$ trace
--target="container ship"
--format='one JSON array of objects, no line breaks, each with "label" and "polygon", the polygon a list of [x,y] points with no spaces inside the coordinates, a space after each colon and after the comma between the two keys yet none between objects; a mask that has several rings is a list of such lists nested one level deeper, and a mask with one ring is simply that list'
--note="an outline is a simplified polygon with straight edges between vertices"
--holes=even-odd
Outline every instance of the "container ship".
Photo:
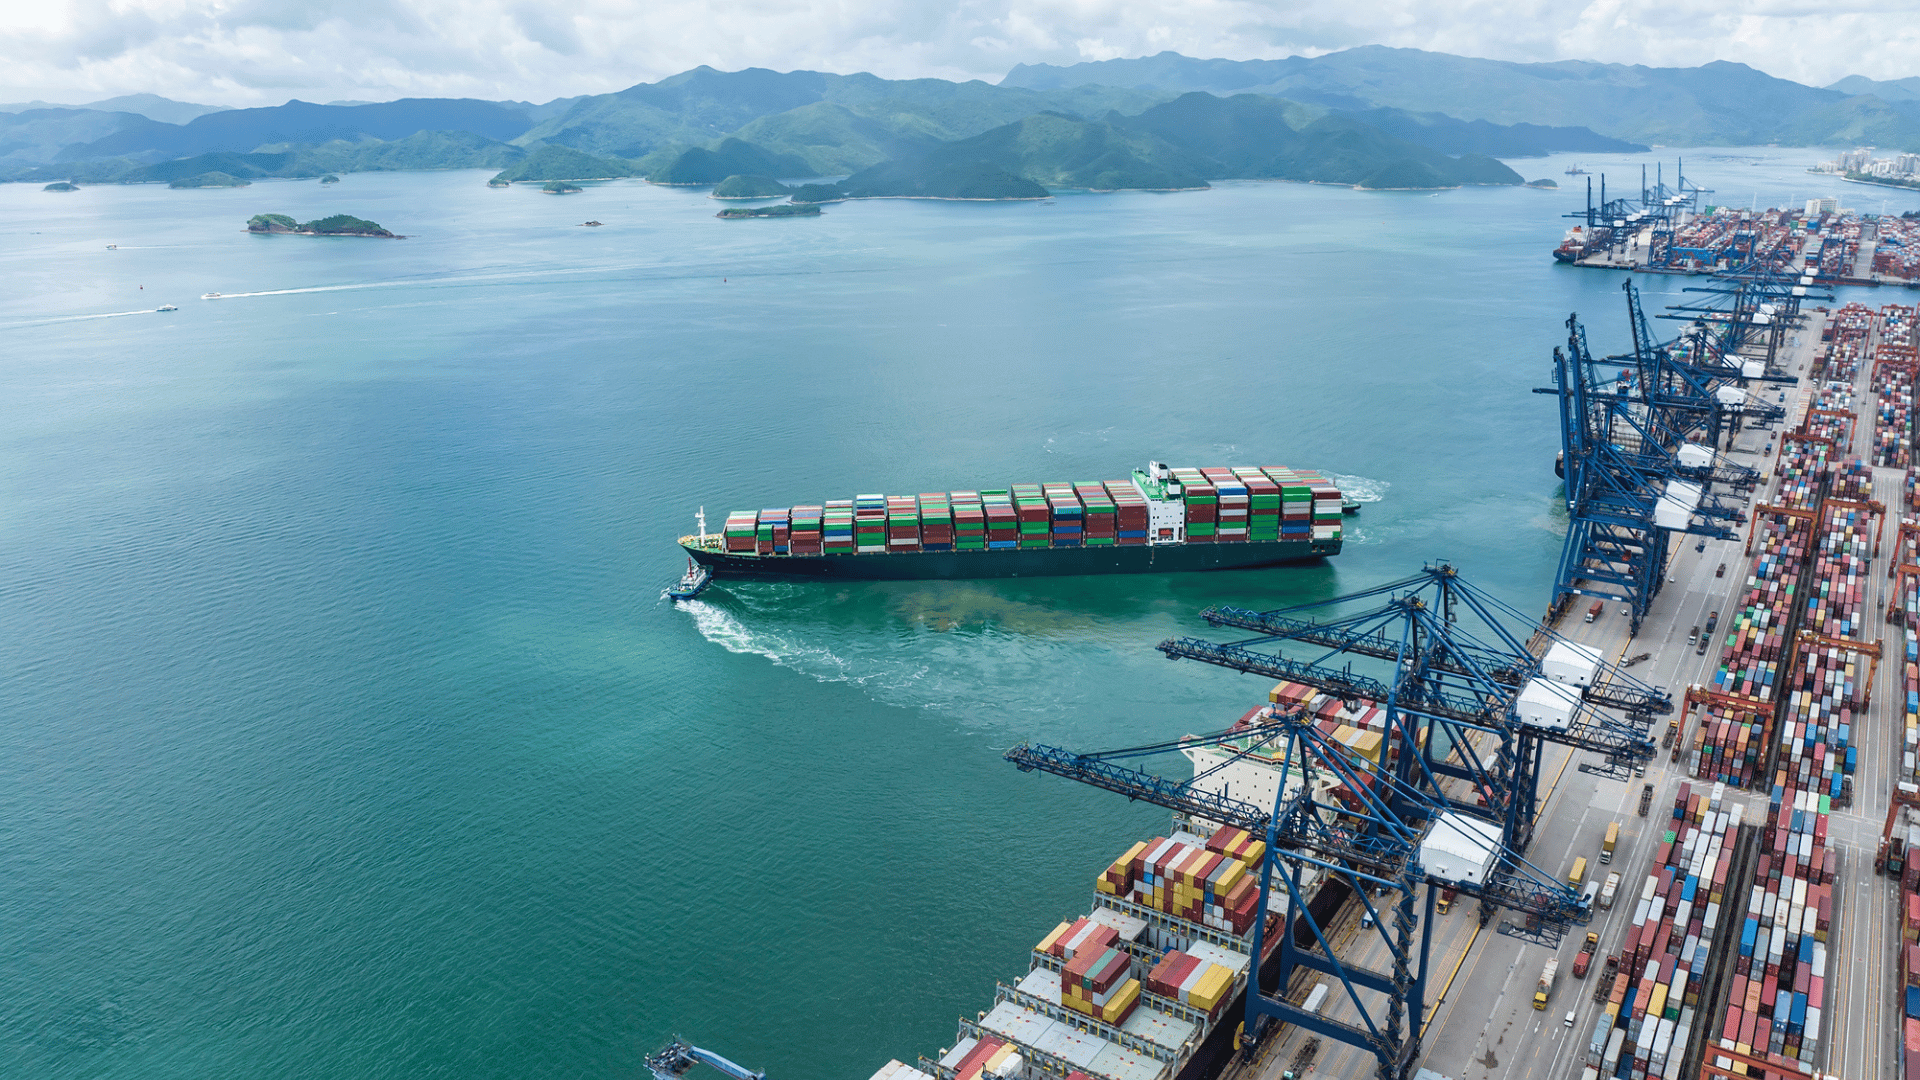
[{"label": "container ship", "polygon": [[[1095,877],[1090,913],[1059,923],[1033,946],[1023,978],[998,985],[986,1011],[960,1019],[954,1044],[911,1065],[891,1059],[870,1080],[1207,1080],[1220,1074],[1235,1053],[1250,979],[1255,969],[1268,993],[1276,990],[1280,934],[1291,931],[1302,948],[1311,946],[1311,932],[1290,920],[1286,890],[1274,890],[1260,911],[1259,874],[1267,851],[1263,837],[1175,812],[1168,834],[1135,843]],[[1360,776],[1374,777],[1397,756],[1385,738],[1385,712],[1370,700],[1349,702],[1297,683],[1282,682],[1232,726],[1247,737],[1182,749],[1194,766],[1194,789],[1264,804],[1286,797],[1302,782],[1302,769],[1285,767],[1284,750],[1262,735],[1279,713],[1303,713],[1348,750]],[[1306,869],[1300,881],[1315,923],[1328,927],[1353,894],[1346,880]],[[1327,1003],[1329,985],[1289,986],[1286,995],[1316,1013]],[[1316,776],[1316,800],[1359,803],[1336,777]],[[1253,957],[1255,920],[1265,919],[1260,961]]]},{"label": "container ship", "polygon": [[869,494],[812,505],[730,512],[720,535],[700,534],[679,539],[691,558],[718,577],[790,579],[832,578],[901,580],[1076,575],[1255,568],[1320,559],[1341,551],[1344,514],[1358,508],[1321,474],[1282,468],[1173,468],[1154,461],[1124,481],[1016,484],[1007,488],[898,495]]}]

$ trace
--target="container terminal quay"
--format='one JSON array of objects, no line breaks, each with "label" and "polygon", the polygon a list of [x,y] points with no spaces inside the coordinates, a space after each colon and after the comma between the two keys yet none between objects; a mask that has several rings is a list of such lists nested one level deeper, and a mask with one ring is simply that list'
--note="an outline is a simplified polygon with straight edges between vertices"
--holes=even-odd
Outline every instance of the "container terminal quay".
[{"label": "container terminal quay", "polygon": [[1658,165],[1652,177],[1642,174],[1638,189],[1628,193],[1616,185],[1610,198],[1605,177],[1588,179],[1584,209],[1566,215],[1572,222],[1552,256],[1557,262],[1588,268],[1682,275],[1741,276],[1750,266],[1793,263],[1821,286],[1846,285],[1920,287],[1920,221],[1912,216],[1870,215],[1842,206],[1839,198],[1810,198],[1801,206],[1762,209],[1711,205],[1712,191],[1698,187],[1684,176],[1683,163],[1677,163],[1672,186],[1665,182],[1664,168]]},{"label": "container terminal quay", "polygon": [[1028,913],[1035,945],[1021,968],[960,1007],[953,1040],[877,1062],[873,1080],[1301,1080],[1310,1075],[1433,1080],[1779,1077],[1920,1080],[1920,880],[1906,853],[1920,842],[1920,639],[1920,527],[1915,512],[1915,309],[1840,304],[1808,287],[1805,250],[1721,282],[1714,299],[1669,311],[1683,332],[1658,343],[1629,283],[1633,353],[1595,358],[1571,317],[1542,412],[1559,407],[1569,519],[1567,546],[1545,616],[1516,610],[1471,585],[1469,567],[1435,564],[1368,592],[1274,612],[1211,607],[1162,653],[1225,668],[1248,684],[1248,710],[1161,745],[1105,750],[1022,744],[1006,756],[1033,777],[1036,806],[1067,779],[1168,808],[1168,826],[1152,837],[1117,838],[1111,863],[1088,868],[1084,909]]}]

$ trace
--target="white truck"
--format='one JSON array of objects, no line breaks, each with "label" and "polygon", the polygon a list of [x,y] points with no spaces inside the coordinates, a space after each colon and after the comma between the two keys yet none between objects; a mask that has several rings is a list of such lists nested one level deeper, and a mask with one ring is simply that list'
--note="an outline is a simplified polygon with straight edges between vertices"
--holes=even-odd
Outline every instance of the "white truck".
[{"label": "white truck", "polygon": [[1537,1011],[1545,1009],[1557,979],[1559,964],[1557,957],[1546,961],[1534,997],[1533,1006]]},{"label": "white truck", "polygon": [[1598,904],[1603,909],[1610,909],[1613,905],[1618,888],[1622,879],[1620,872],[1610,872],[1598,896]]}]

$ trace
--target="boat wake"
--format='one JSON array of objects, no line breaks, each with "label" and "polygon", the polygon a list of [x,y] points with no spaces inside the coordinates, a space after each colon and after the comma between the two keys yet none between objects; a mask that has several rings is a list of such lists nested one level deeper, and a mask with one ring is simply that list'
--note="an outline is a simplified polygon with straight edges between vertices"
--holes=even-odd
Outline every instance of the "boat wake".
[{"label": "boat wake", "polygon": [[695,599],[681,602],[678,606],[690,614],[699,633],[709,641],[737,654],[762,656],[778,665],[806,674],[821,682],[845,682],[860,683],[873,676],[858,676],[848,661],[822,646],[808,645],[777,632],[751,629],[730,613],[710,602]]},{"label": "boat wake", "polygon": [[935,619],[911,618],[875,634],[862,630],[827,645],[818,636],[833,633],[805,610],[791,627],[764,625],[780,617],[775,608],[791,608],[791,599],[763,596],[770,610],[761,611],[749,600],[743,613],[752,624],[712,602],[698,599],[679,603],[703,638],[735,654],[756,655],[822,683],[855,685],[876,702],[897,707],[936,711],[975,721],[982,715],[1002,717],[1053,713],[1084,706],[1087,693],[1078,688],[1055,693],[1034,691],[1034,686],[1045,682],[1041,672],[1085,661],[1087,641],[977,626],[955,633]]},{"label": "boat wake", "polygon": [[15,321],[0,321],[0,329],[23,328],[93,320],[106,319],[155,314],[157,310],[151,307],[139,310],[105,313],[95,313],[45,317],[30,317]]},{"label": "boat wake", "polygon": [[1388,489],[1392,486],[1391,482],[1352,475],[1330,474],[1331,478],[1344,495],[1360,503],[1380,502]]}]

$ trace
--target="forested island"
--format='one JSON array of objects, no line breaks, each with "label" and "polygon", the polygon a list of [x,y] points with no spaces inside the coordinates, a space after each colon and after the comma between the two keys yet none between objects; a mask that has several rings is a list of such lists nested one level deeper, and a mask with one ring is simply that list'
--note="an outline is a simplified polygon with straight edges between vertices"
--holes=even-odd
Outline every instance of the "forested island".
[{"label": "forested island", "polygon": [[287,215],[269,213],[256,215],[247,222],[247,231],[254,233],[323,236],[350,236],[388,238],[403,238],[374,222],[344,214],[338,214],[306,223],[299,223]]},{"label": "forested island", "polygon": [[177,178],[169,182],[169,187],[175,189],[224,188],[250,186],[251,181],[219,171],[211,171],[193,176]]},{"label": "forested island", "polygon": [[757,207],[732,207],[721,210],[714,216],[725,219],[762,218],[777,218],[807,216],[817,216],[821,214],[821,209],[818,203],[788,203]]}]

